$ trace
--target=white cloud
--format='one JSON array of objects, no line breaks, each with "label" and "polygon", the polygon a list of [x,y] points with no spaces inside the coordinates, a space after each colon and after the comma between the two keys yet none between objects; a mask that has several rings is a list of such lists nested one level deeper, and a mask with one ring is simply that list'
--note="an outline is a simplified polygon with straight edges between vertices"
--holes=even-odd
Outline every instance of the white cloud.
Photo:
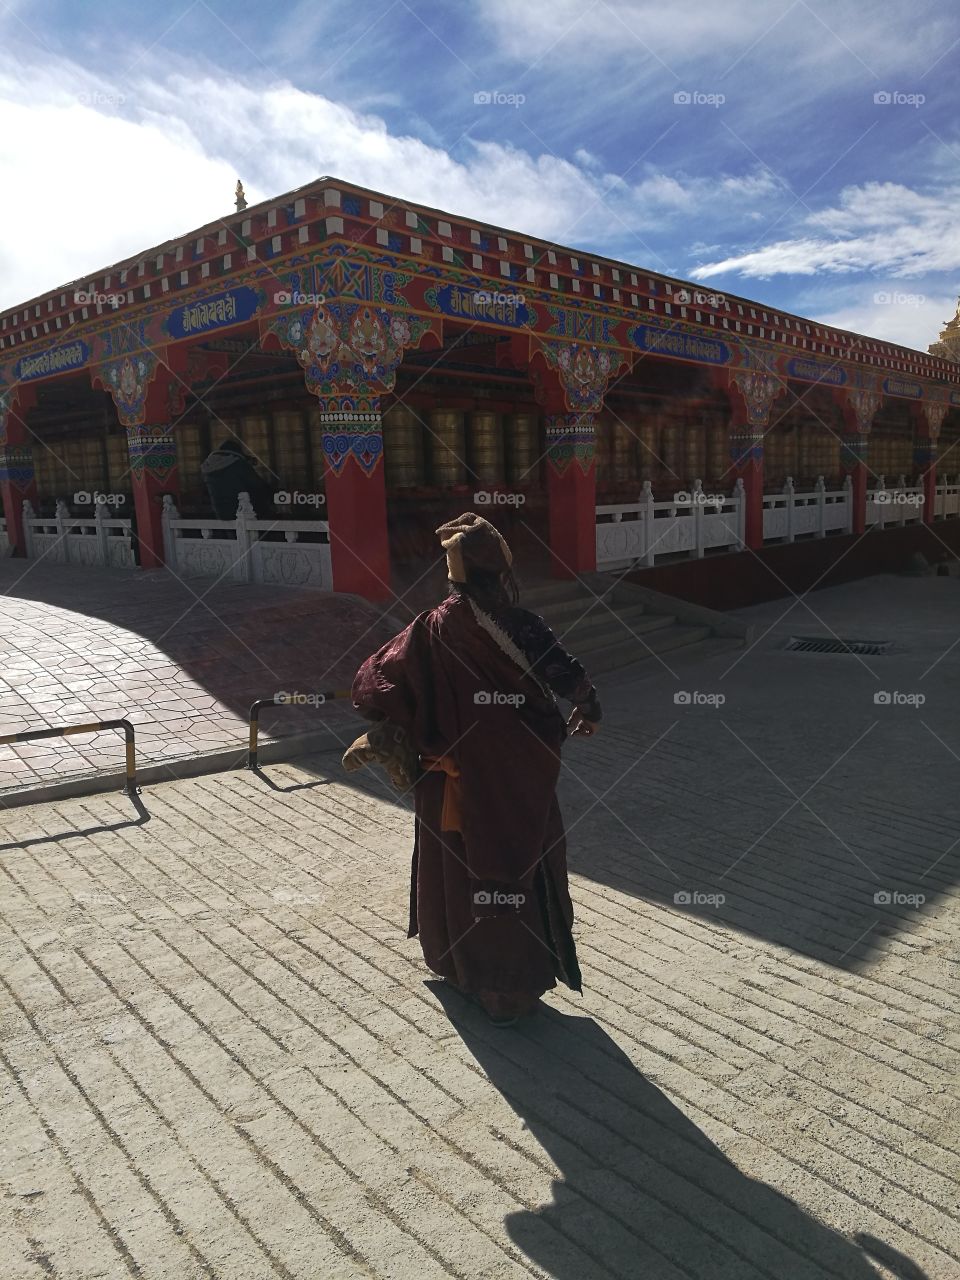
[{"label": "white cloud", "polygon": [[[714,216],[729,213],[773,188],[763,174],[719,180],[666,175],[648,167],[632,184],[587,166],[585,153],[574,162],[492,141],[466,141],[463,160],[417,137],[392,135],[383,120],[282,82],[260,88],[214,73],[161,75],[158,68],[121,87],[93,79],[86,70],[68,61],[37,67],[18,67],[0,53],[0,190],[11,194],[0,205],[0,307],[11,307],[64,283],[85,278],[123,258],[232,213],[235,181],[242,178],[249,203],[275,196],[327,173],[404,198],[587,249],[626,241],[678,214],[696,217],[699,203],[709,195]],[[646,266],[665,270],[640,238]]]},{"label": "white cloud", "polygon": [[[926,294],[919,289],[898,287],[878,288],[858,302],[832,310],[810,311],[810,318],[831,326],[899,344],[924,352],[937,338],[946,319],[956,313],[956,296],[942,293]],[[890,301],[875,301],[875,297],[885,295]]]},{"label": "white cloud", "polygon": [[870,183],[843,190],[837,206],[808,215],[802,222],[800,234],[701,265],[697,273],[704,278],[733,273],[764,280],[778,275],[848,274],[854,272],[883,273],[897,279],[917,278],[933,272],[960,272],[960,223],[955,212],[960,204],[960,187],[924,194],[894,183]]},{"label": "white cloud", "polygon": [[920,77],[953,41],[950,14],[931,0],[914,0],[912,7],[867,6],[860,0],[832,0],[831,4],[793,0],[724,0],[723,5],[687,0],[568,0],[476,0],[485,28],[492,31],[503,54],[527,65],[548,55],[555,63],[621,61],[635,66],[650,57],[678,75],[686,74],[698,60],[709,64],[717,81],[739,60],[771,79],[783,75],[783,55],[788,55],[794,89],[798,67],[809,71],[844,66],[847,71],[884,74],[898,70]]}]

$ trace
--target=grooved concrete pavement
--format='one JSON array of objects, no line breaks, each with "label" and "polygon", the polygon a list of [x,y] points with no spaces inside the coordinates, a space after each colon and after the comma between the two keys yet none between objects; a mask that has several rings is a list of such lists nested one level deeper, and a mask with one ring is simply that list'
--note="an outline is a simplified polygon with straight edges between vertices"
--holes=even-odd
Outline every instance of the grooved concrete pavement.
[{"label": "grooved concrete pavement", "polygon": [[[877,580],[814,597],[815,617],[765,605],[752,620],[774,627],[753,651],[692,657],[607,685],[605,729],[594,741],[568,743],[562,787],[586,994],[551,993],[538,1020],[505,1032],[428,979],[416,942],[404,938],[410,811],[372,777],[355,784],[329,754],[267,769],[268,780],[239,772],[163,784],[145,790],[146,821],[119,795],[101,795],[0,813],[0,992],[3,1080],[2,1275],[24,1277],[503,1277],[765,1280],[955,1280],[960,1274],[960,1043],[956,941],[960,928],[956,699],[959,602],[950,580]],[[898,640],[899,652],[886,659],[794,657],[777,648],[782,637],[848,625]],[[875,691],[924,692],[925,703],[874,703]]]}]

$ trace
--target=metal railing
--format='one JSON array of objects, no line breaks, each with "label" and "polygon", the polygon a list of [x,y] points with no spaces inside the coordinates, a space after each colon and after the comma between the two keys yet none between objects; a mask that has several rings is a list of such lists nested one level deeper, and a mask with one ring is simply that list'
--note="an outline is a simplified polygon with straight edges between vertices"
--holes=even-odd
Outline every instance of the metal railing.
[{"label": "metal railing", "polygon": [[351,690],[335,690],[321,693],[290,693],[280,692],[271,697],[257,700],[251,705],[249,715],[249,739],[247,768],[258,769],[259,729],[259,715],[261,708],[269,706],[309,706],[320,707],[333,700],[343,700],[351,697]]},{"label": "metal railing", "polygon": [[131,797],[135,797],[138,791],[137,782],[135,746],[135,732],[133,724],[126,718],[104,721],[96,721],[78,725],[53,727],[40,730],[30,730],[0,737],[0,746],[54,738],[121,728],[125,738],[125,773],[126,777],[124,793]]}]

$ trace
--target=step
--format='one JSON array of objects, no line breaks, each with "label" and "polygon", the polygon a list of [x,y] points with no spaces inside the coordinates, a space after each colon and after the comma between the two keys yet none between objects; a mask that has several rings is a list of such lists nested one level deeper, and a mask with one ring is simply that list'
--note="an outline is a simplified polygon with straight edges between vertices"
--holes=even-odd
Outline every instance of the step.
[{"label": "step", "polygon": [[569,627],[555,630],[564,648],[568,648],[575,655],[582,650],[591,650],[674,625],[677,619],[664,614],[652,614],[641,608],[633,607],[613,613],[601,606],[597,606],[580,621]]},{"label": "step", "polygon": [[581,582],[575,580],[559,580],[526,587],[520,582],[520,604],[536,613],[541,613],[543,609],[555,604],[560,604],[582,597],[590,597],[591,593]]},{"label": "step", "polygon": [[[557,626],[568,625],[583,615],[591,615],[599,610],[609,613],[609,607],[613,607],[612,597],[608,596],[599,598],[589,593],[584,593],[557,602],[528,606],[524,599],[520,602],[541,615],[555,630]],[[606,608],[601,599],[606,601]]]},{"label": "step", "polygon": [[591,677],[595,679],[598,674],[652,659],[654,654],[662,654],[696,644],[710,637],[710,628],[677,625],[652,632],[642,645],[639,641],[619,642],[596,650],[588,654],[588,660],[584,663]]}]

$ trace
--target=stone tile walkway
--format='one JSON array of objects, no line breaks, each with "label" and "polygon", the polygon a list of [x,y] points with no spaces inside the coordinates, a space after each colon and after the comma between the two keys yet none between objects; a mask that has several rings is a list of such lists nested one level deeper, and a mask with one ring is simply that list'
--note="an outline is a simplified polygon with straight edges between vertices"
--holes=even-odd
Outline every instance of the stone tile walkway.
[{"label": "stone tile walkway", "polygon": [[[192,1278],[521,1277],[637,1280],[956,1280],[960,1273],[960,1007],[956,940],[960,931],[960,732],[956,717],[960,599],[953,581],[876,579],[813,597],[816,616],[764,606],[754,620],[776,625],[750,652],[683,656],[636,677],[606,681],[603,733],[567,746],[560,794],[568,829],[585,996],[554,991],[537,1021],[503,1032],[430,981],[404,928],[412,817],[376,780],[341,774],[335,753],[268,768],[266,780],[234,772],[145,788],[146,821],[121,796],[102,795],[0,813],[0,1062],[5,1073],[0,1116],[7,1148],[0,1247],[9,1276]],[[828,633],[835,626],[897,641],[899,652],[877,659],[792,655],[779,647],[786,634]],[[924,692],[925,703],[874,702],[876,692]]]},{"label": "stone tile walkway", "polygon": [[[360,660],[394,631],[374,608],[357,599],[299,590],[182,582],[164,571],[125,574],[0,560],[0,735],[46,726],[127,717],[136,725],[138,762],[155,764],[245,744],[248,708],[253,700],[280,692],[317,692],[347,687]],[[123,768],[123,739],[118,733],[106,733],[0,748],[0,793],[97,770]],[[298,734],[324,718],[337,720],[339,709],[287,709],[263,713],[264,736]]]}]

